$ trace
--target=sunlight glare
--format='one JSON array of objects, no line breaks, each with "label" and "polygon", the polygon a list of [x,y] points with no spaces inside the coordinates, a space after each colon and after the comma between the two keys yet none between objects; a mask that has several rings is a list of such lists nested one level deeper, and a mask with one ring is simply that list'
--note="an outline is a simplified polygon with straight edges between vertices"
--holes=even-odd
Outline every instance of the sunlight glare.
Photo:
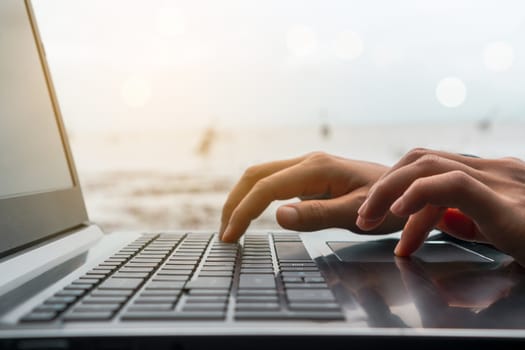
[{"label": "sunlight glare", "polygon": [[123,82],[121,90],[121,96],[124,102],[127,106],[136,108],[145,106],[151,98],[152,92],[151,84],[149,80],[143,77],[137,76],[131,76]]},{"label": "sunlight glare", "polygon": [[185,33],[186,25],[183,13],[177,8],[172,6],[166,6],[157,10],[155,23],[156,29],[158,34],[165,37],[175,37]]}]

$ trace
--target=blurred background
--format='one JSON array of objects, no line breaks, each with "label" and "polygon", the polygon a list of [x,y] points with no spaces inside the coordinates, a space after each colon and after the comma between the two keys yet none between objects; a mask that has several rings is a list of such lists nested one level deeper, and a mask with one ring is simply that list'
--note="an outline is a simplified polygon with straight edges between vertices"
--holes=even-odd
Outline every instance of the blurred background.
[{"label": "blurred background", "polygon": [[[131,0],[34,0],[34,7],[91,219],[107,230],[218,229],[222,202],[247,166],[272,160],[297,156],[312,151],[323,151],[350,158],[364,159],[390,164],[413,147],[428,147],[489,157],[513,156],[525,159],[525,1],[442,0],[438,1],[248,0],[135,1]],[[251,227],[275,228],[274,203]]]}]

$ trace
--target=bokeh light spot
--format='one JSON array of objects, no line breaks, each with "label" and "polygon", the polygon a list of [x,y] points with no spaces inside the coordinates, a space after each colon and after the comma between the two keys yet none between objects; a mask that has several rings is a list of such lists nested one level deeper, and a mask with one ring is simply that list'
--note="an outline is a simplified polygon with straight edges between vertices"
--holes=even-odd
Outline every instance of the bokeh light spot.
[{"label": "bokeh light spot", "polygon": [[311,54],[317,50],[318,44],[318,40],[317,35],[314,30],[308,27],[304,26],[294,26],[288,30],[286,36],[287,46],[289,50],[293,55],[302,57],[307,56]]},{"label": "bokeh light spot", "polygon": [[485,66],[489,69],[496,72],[501,72],[506,71],[511,68],[514,61],[514,51],[512,46],[504,42],[494,42],[489,44],[484,48],[483,57]]},{"label": "bokeh light spot", "polygon": [[352,60],[358,58],[362,54],[363,50],[363,41],[357,33],[350,31],[345,31],[339,33],[335,41],[335,49],[337,57],[344,60]]},{"label": "bokeh light spot", "polygon": [[448,77],[439,81],[436,88],[436,96],[439,102],[443,105],[447,107],[452,108],[457,107],[463,104],[466,98],[466,87],[462,80],[458,78],[454,77]]}]

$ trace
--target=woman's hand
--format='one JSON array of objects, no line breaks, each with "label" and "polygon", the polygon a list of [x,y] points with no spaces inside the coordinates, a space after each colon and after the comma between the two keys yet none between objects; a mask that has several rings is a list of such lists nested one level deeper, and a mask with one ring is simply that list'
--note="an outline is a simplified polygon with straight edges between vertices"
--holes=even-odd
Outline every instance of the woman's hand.
[{"label": "woman's hand", "polygon": [[[223,208],[220,233],[221,239],[228,242],[234,242],[245,232],[252,220],[256,218],[275,200],[282,200],[298,197],[302,199],[299,203],[281,205],[276,214],[278,223],[285,228],[300,231],[310,231],[332,227],[346,228],[358,232],[364,232],[356,226],[357,210],[363,202],[371,186],[389,169],[385,166],[368,162],[346,159],[323,153],[313,153],[297,158],[266,163],[250,167],[231,191]],[[387,233],[400,230],[405,220],[388,214],[383,223],[368,233]]]},{"label": "woman's hand", "polygon": [[525,266],[525,162],[514,158],[490,159],[475,158],[451,153],[422,149],[415,149],[407,154],[395,165],[383,174],[367,195],[367,199],[358,211],[357,226],[364,230],[376,230],[386,219],[391,220],[392,213],[402,218],[408,218],[400,240],[395,250],[395,255],[408,256],[421,246],[431,229],[436,227],[460,239],[489,243],[515,258],[521,265]]}]

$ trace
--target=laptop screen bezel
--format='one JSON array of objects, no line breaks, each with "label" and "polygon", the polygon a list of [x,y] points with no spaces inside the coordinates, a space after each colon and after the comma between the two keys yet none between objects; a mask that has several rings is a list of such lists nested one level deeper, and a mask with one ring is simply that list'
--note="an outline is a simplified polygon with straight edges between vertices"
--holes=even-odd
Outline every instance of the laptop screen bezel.
[{"label": "laptop screen bezel", "polygon": [[73,158],[55,92],[41,39],[30,0],[25,0],[25,5],[31,26],[36,47],[37,47],[40,61],[47,85],[48,91],[55,114],[56,121],[69,168],[73,184],[70,188],[40,193],[28,194],[8,198],[0,199],[0,230],[2,242],[0,249],[0,259],[41,242],[51,237],[87,223],[88,217]]}]

